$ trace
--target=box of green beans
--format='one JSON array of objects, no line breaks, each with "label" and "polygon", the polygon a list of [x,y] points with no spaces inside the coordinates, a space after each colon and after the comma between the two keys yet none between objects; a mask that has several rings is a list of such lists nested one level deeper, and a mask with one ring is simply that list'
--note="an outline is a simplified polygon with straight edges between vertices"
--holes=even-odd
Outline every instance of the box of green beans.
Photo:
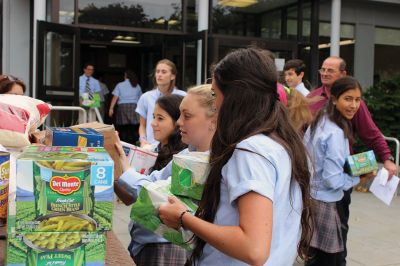
[{"label": "box of green beans", "polygon": [[43,232],[35,232],[9,235],[7,241],[7,250],[6,265],[11,266],[21,266],[25,265],[29,266],[46,265],[81,266],[104,266],[105,257],[106,253],[105,248],[105,232]]},{"label": "box of green beans", "polygon": [[113,195],[113,161],[104,148],[100,147],[60,147],[30,146],[17,158],[16,192],[15,208],[10,209],[9,216],[15,215],[15,233],[38,232],[96,232],[112,229]]}]

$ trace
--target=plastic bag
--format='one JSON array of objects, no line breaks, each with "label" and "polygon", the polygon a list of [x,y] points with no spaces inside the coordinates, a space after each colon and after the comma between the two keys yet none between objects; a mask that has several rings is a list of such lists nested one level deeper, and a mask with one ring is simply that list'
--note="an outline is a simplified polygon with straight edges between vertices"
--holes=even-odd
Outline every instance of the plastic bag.
[{"label": "plastic bag", "polygon": [[[151,231],[173,243],[178,245],[190,251],[194,247],[191,241],[193,234],[192,232],[182,229],[176,230],[168,227],[162,223],[159,217],[158,210],[162,203],[163,204],[168,203],[168,196],[174,195],[170,192],[171,180],[170,178],[166,180],[161,180],[150,183],[142,188],[139,194],[137,201],[133,204],[130,215],[131,219],[145,228]],[[179,198],[186,206],[190,210],[194,213],[198,207],[195,202],[187,198],[179,197]]]},{"label": "plastic bag", "polygon": [[4,94],[0,96],[0,144],[11,147],[21,147],[30,145],[29,139],[29,135],[35,131],[44,121],[51,109],[51,105],[39,100],[26,96]]}]

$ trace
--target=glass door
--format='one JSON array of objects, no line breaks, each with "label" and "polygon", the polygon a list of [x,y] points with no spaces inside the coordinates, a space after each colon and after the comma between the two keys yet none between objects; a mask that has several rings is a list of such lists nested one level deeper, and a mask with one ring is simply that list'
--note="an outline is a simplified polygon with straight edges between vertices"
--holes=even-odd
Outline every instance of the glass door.
[{"label": "glass door", "polygon": [[79,68],[80,64],[79,57],[79,30],[77,27],[39,21],[38,23],[37,80],[37,95],[39,99],[50,102],[54,105],[79,105]]},{"label": "glass door", "polygon": [[205,83],[209,76],[208,63],[208,50],[207,33],[208,32],[205,31],[194,34],[184,36],[183,49],[183,70],[182,68],[184,78],[183,83],[185,88],[188,88],[194,85],[199,84]]}]

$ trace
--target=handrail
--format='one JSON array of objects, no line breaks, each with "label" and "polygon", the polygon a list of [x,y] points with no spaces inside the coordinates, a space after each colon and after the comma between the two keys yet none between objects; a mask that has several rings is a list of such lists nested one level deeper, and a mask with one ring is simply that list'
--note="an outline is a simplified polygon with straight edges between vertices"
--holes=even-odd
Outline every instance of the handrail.
[{"label": "handrail", "polygon": [[[79,113],[78,119],[80,124],[88,122],[87,121],[87,112],[84,108],[77,106],[52,106],[51,108],[52,112],[53,110],[58,111],[78,111]],[[48,119],[45,120],[48,121],[49,124],[50,122],[49,116]],[[49,115],[50,116],[51,112]],[[47,123],[46,125],[48,125]]]}]

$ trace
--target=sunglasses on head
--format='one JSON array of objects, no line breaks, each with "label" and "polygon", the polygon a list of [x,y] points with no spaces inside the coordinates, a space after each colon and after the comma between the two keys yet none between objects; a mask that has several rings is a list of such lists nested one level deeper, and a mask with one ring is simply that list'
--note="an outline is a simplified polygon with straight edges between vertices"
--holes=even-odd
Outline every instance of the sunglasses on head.
[{"label": "sunglasses on head", "polygon": [[7,80],[12,81],[10,82],[18,81],[20,80],[16,77],[9,75],[0,75],[0,81]]}]

